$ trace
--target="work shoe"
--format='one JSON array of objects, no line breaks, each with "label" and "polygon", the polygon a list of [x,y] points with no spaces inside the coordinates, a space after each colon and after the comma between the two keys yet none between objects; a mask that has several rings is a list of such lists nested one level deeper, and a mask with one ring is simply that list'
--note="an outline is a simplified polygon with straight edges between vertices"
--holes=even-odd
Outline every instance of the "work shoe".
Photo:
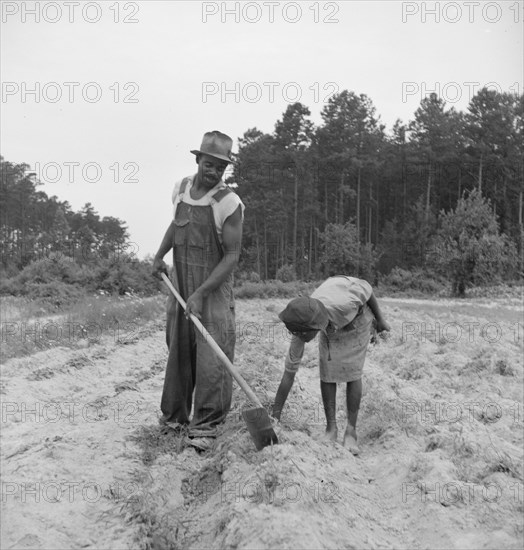
[{"label": "work shoe", "polygon": [[209,438],[215,438],[217,435],[217,430],[216,428],[206,429],[202,429],[191,427],[190,427],[188,432],[188,436],[191,438],[198,438],[202,437]]},{"label": "work shoe", "polygon": [[188,445],[189,445],[201,451],[206,451],[210,449],[213,445],[215,438],[211,437],[193,437],[195,438],[188,437],[186,441]]},{"label": "work shoe", "polygon": [[187,428],[187,424],[183,424],[175,421],[165,421],[163,417],[160,417],[158,422],[161,427],[171,429],[178,433]]},{"label": "work shoe", "polygon": [[167,422],[163,424],[165,428],[171,429],[177,433],[179,433],[186,429],[186,426],[180,423],[176,422]]}]

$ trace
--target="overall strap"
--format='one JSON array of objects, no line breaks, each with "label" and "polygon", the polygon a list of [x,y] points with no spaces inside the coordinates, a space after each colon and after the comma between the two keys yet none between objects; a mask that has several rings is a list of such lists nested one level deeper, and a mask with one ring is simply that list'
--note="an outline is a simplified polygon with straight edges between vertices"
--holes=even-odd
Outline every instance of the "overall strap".
[{"label": "overall strap", "polygon": [[228,187],[220,189],[213,194],[210,199],[210,204],[212,205],[219,202],[227,195],[232,192],[230,188]]}]

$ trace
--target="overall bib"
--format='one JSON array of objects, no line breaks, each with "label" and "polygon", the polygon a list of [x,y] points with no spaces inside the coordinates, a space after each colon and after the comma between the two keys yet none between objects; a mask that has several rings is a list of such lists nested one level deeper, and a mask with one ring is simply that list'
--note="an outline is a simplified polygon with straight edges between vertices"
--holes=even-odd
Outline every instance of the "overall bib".
[{"label": "overall bib", "polygon": [[[192,430],[195,435],[214,435],[218,424],[224,421],[231,405],[232,393],[232,378],[205,339],[185,316],[184,311],[174,297],[170,295],[167,310],[166,340],[169,351],[161,404],[164,422],[176,422],[187,425],[193,404],[193,417],[190,423],[190,435]],[[206,280],[224,255],[215,224],[212,206],[196,206],[182,202],[187,183],[185,178],[180,187],[180,200],[177,206],[174,222],[175,227],[173,241],[174,284],[185,301]],[[201,322],[231,361],[234,361],[235,331],[235,314],[231,275],[228,280],[204,298]],[[213,195],[212,202],[218,202],[231,190],[222,188]]]}]

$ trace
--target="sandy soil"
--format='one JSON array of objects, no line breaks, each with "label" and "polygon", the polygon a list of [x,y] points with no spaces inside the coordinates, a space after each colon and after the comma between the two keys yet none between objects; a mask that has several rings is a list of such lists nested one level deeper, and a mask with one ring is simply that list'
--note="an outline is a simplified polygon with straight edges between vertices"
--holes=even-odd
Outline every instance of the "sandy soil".
[{"label": "sandy soil", "polygon": [[[116,342],[108,336],[82,349],[58,348],[11,360],[2,366],[2,518],[1,547],[7,549],[246,548],[521,548],[523,544],[523,364],[522,309],[502,303],[497,307],[477,301],[445,302],[383,299],[383,308],[394,328],[391,338],[370,347],[364,378],[364,393],[358,427],[361,455],[355,458],[338,443],[322,443],[324,420],[320,397],[315,343],[310,343],[277,431],[280,444],[257,453],[240,414],[248,404],[240,390],[235,388],[233,408],[212,450],[201,454],[186,444],[184,435],[157,425],[166,354],[162,319]],[[237,300],[238,342],[235,363],[268,408],[280,380],[288,338],[276,316],[287,300]],[[345,426],[345,389],[338,386],[339,438]]]}]

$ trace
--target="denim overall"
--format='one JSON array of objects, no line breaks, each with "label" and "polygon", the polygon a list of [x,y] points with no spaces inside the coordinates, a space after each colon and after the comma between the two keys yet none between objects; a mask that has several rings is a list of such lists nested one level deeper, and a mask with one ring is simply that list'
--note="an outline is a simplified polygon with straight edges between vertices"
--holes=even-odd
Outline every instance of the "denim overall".
[{"label": "denim overall", "polygon": [[[189,428],[196,435],[214,435],[218,424],[224,421],[231,405],[232,393],[232,378],[211,347],[190,320],[186,319],[183,309],[172,295],[168,301],[167,314],[166,340],[169,351],[161,403],[164,422],[176,422],[187,425],[193,404],[193,415]],[[187,178],[182,181],[174,222],[175,227],[173,245],[174,283],[185,300],[204,283],[224,255],[215,224],[212,206],[195,206],[183,202],[183,196],[188,182]],[[228,280],[204,298],[201,321],[211,335],[232,362],[234,358],[235,334],[235,315],[231,275]],[[231,190],[222,188],[213,195],[212,202],[218,202]]]}]

